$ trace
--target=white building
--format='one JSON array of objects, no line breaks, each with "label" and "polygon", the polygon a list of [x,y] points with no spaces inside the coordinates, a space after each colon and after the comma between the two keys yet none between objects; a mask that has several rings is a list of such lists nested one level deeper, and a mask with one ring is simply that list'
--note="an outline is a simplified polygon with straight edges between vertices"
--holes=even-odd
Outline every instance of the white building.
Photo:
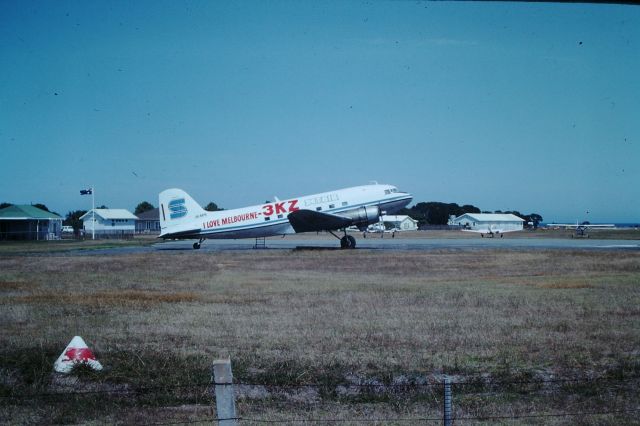
[{"label": "white building", "polygon": [[125,209],[95,209],[88,212],[79,218],[83,221],[83,227],[86,235],[91,235],[93,230],[95,216],[95,235],[103,237],[123,237],[132,236],[135,232],[135,226],[137,217]]},{"label": "white building", "polygon": [[463,226],[465,228],[475,230],[490,229],[491,226],[501,229],[503,232],[523,230],[523,226],[524,220],[521,218],[512,214],[492,214],[470,213],[466,213],[457,217],[450,222],[453,225]]},{"label": "white building", "polygon": [[390,224],[394,228],[403,231],[412,231],[418,229],[418,222],[409,216],[405,215],[384,215],[381,217],[381,221],[386,224]]}]

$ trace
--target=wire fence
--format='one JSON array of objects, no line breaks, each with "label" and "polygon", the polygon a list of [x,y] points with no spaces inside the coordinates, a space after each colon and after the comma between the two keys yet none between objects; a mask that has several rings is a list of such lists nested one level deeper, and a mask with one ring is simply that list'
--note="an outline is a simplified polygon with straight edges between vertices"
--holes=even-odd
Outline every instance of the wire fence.
[{"label": "wire fence", "polygon": [[[225,383],[209,380],[196,383],[168,384],[136,387],[124,384],[88,383],[77,377],[56,390],[32,392],[4,387],[0,400],[0,405],[40,404],[45,405],[91,406],[90,401],[133,409],[141,407],[152,408],[190,404],[195,407],[193,412],[178,420],[174,418],[165,422],[136,422],[151,425],[189,424],[233,421],[242,424],[314,424],[322,423],[345,424],[372,423],[443,423],[443,405],[445,382],[405,383],[272,383],[261,381],[239,381]],[[583,378],[573,377],[521,380],[469,380],[449,381],[453,391],[453,406],[452,420],[454,424],[487,421],[503,421],[524,419],[584,418],[607,416],[622,419],[636,418],[640,412],[640,400],[638,394],[640,375],[632,376]],[[216,390],[225,387],[233,388],[234,402],[238,404],[238,414],[230,417],[216,416],[213,407],[218,405]],[[209,413],[201,414],[203,408],[209,407]]]}]

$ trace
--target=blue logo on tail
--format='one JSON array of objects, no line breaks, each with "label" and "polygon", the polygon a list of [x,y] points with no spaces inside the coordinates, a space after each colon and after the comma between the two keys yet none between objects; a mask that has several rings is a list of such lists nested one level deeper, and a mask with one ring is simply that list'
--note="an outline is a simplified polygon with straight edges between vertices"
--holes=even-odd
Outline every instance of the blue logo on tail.
[{"label": "blue logo on tail", "polygon": [[170,219],[177,219],[186,216],[188,211],[186,207],[184,198],[182,198],[173,200],[168,203],[168,207],[170,212]]}]

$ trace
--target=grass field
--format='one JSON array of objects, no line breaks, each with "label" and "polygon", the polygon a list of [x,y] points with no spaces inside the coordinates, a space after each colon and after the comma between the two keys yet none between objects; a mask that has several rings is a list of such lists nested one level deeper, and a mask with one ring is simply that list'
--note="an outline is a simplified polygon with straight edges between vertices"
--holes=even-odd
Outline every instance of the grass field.
[{"label": "grass field", "polygon": [[[640,410],[640,251],[392,251],[338,251],[262,250],[201,253],[197,251],[98,256],[54,252],[49,254],[0,249],[0,389],[3,399],[0,421],[11,423],[142,423],[189,420],[212,416],[207,388],[212,359],[230,356],[236,381],[249,384],[240,388],[240,416],[265,419],[301,418],[350,419],[428,418],[441,415],[441,392],[437,386],[445,373],[460,385],[454,386],[454,407],[457,418]],[[74,334],[83,336],[106,368],[99,374],[80,369],[68,378],[53,373],[52,364]],[[507,424],[633,424],[640,411],[601,415],[510,419]],[[20,395],[48,393],[35,402]],[[88,396],[74,395],[78,388],[96,392]],[[126,392],[142,388],[155,391],[131,394]]]}]

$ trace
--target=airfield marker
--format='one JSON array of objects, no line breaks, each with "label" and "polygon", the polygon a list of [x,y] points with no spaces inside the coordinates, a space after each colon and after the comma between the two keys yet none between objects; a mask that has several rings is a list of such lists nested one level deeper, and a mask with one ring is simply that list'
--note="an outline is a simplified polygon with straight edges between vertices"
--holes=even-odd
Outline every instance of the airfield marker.
[{"label": "airfield marker", "polygon": [[102,370],[102,366],[93,353],[88,347],[84,341],[80,336],[75,336],[67,346],[55,362],[54,367],[55,371],[62,373],[70,373],[75,365],[84,364],[95,370]]}]

